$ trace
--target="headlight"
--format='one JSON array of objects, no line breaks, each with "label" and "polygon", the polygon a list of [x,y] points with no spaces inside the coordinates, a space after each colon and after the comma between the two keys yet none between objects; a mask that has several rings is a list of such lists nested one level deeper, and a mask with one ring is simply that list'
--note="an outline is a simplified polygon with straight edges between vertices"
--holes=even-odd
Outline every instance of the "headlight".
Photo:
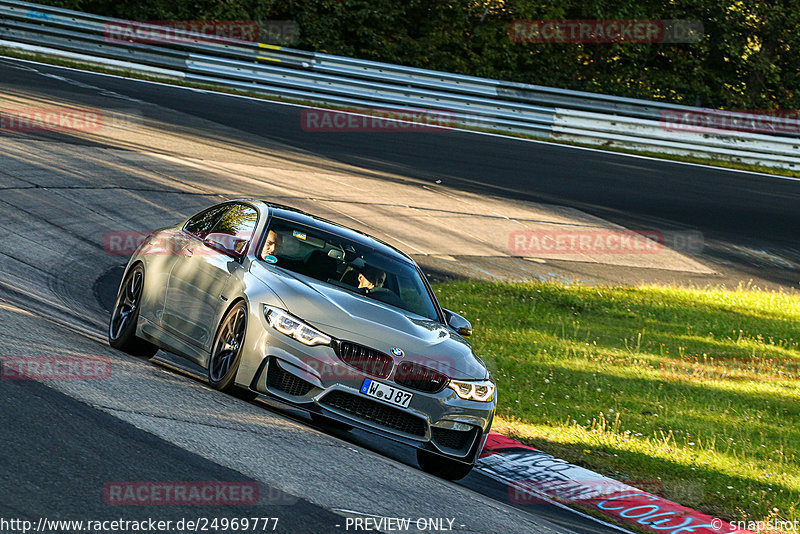
[{"label": "headlight", "polygon": [[276,330],[283,334],[293,338],[302,343],[309,346],[320,345],[328,345],[332,342],[331,337],[308,325],[299,319],[284,311],[270,306],[264,305],[264,313],[268,323]]},{"label": "headlight", "polygon": [[466,400],[474,400],[484,402],[490,401],[493,397],[495,390],[495,385],[491,380],[473,381],[451,380],[448,382],[448,387],[454,390],[459,397]]}]

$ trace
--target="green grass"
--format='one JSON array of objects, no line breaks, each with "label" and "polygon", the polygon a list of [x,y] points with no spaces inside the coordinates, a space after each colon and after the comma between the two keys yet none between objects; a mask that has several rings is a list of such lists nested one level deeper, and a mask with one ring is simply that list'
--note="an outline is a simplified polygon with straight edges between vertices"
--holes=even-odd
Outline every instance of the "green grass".
[{"label": "green grass", "polygon": [[736,290],[644,286],[635,288],[569,286],[552,283],[506,283],[450,282],[435,286],[442,305],[471,318],[475,332],[472,340],[476,353],[485,358],[498,383],[499,407],[494,429],[557,456],[624,481],[660,481],[664,497],[731,521],[779,518],[800,519],[800,335],[800,295],[743,288]]}]

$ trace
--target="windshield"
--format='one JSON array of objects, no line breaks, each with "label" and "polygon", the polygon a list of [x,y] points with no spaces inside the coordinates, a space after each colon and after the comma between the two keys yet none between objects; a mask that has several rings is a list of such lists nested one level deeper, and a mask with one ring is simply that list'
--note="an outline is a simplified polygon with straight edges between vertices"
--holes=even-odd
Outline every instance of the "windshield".
[{"label": "windshield", "polygon": [[436,309],[421,276],[413,264],[398,260],[373,248],[321,230],[282,219],[274,218],[258,257],[264,261],[295,273],[301,274],[432,320],[438,320]]}]

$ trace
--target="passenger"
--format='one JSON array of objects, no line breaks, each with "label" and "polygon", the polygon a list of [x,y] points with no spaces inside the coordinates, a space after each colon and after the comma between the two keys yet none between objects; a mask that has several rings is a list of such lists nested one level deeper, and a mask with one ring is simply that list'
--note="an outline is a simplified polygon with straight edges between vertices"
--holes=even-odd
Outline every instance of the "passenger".
[{"label": "passenger", "polygon": [[364,266],[360,271],[357,277],[358,284],[358,289],[367,293],[375,289],[381,288],[385,281],[386,273],[383,271],[370,266]]},{"label": "passenger", "polygon": [[358,289],[370,298],[404,309],[408,309],[407,304],[397,295],[390,289],[383,287],[386,279],[386,273],[383,271],[370,266],[366,266],[360,270],[357,278],[359,283]]},{"label": "passenger", "polygon": [[272,256],[273,258],[280,247],[282,243],[282,236],[274,231],[270,230],[265,241],[260,257],[266,261],[267,256]]}]

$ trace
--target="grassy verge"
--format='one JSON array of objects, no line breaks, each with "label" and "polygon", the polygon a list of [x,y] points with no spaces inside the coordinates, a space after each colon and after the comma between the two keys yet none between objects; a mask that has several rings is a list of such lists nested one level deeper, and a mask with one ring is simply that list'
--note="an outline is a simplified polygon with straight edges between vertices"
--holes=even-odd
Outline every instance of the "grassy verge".
[{"label": "grassy verge", "polygon": [[[227,94],[238,95],[272,101],[291,103],[307,106],[321,107],[336,110],[364,112],[361,109],[306,100],[274,96],[253,91],[238,90],[217,85],[196,83],[170,77],[143,73],[126,69],[112,67],[37,53],[26,52],[6,47],[0,47],[0,56],[31,60],[54,65],[74,68],[94,72],[124,76],[132,78],[218,92]],[[781,176],[800,178],[800,171],[770,167],[725,160],[719,160],[690,156],[658,153],[621,147],[600,145],[560,140],[478,127],[461,127],[465,130],[543,141],[570,146],[575,146],[613,152],[650,157],[660,159],[713,166],[722,168],[756,172]]]},{"label": "grassy verge", "polygon": [[452,281],[435,287],[443,305],[470,317],[476,330],[472,340],[476,353],[485,357],[497,379],[500,399],[495,429],[556,456],[622,480],[652,482],[663,487],[662,496],[728,520],[800,519],[800,336],[800,295],[743,288],[736,290],[643,286],[634,288],[569,286],[550,283],[502,284]]}]

